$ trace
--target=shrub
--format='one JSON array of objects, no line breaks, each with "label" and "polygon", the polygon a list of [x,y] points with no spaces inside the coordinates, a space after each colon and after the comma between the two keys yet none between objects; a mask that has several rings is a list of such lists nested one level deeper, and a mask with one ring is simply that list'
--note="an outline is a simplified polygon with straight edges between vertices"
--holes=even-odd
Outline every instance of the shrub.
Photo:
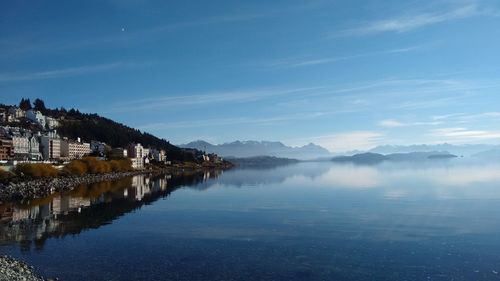
[{"label": "shrub", "polygon": [[14,177],[14,174],[10,172],[4,170],[0,168],[0,181],[3,182],[9,181],[10,179]]},{"label": "shrub", "polygon": [[131,160],[127,158],[128,159],[117,160],[119,167],[119,171],[124,172],[129,171],[133,171],[132,164]]},{"label": "shrub", "polygon": [[72,165],[78,165],[76,166],[82,165],[86,168],[85,172],[95,174],[99,174],[113,172],[121,172],[128,171],[132,170],[131,165],[131,161],[128,159],[105,161],[100,160],[94,157],[85,157],[81,160],[72,161],[69,165],[74,162],[79,161],[79,163]]},{"label": "shrub", "polygon": [[15,167],[14,172],[19,176],[26,176],[35,178],[50,177],[54,177],[58,176],[59,172],[59,171],[50,164],[34,164],[22,163],[24,164],[19,164]]},{"label": "shrub", "polygon": [[64,167],[64,169],[62,170],[71,175],[80,175],[80,176],[85,174],[88,172],[88,168],[85,162],[84,162],[80,160],[73,160]]}]

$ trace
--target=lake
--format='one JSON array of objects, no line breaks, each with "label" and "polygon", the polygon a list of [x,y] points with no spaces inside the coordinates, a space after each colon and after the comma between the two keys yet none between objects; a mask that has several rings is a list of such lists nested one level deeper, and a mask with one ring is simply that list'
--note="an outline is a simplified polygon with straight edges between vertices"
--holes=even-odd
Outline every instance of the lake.
[{"label": "lake", "polygon": [[402,163],[367,166],[313,162],[263,169],[235,169],[228,171],[156,176],[152,178],[143,176],[79,187],[71,192],[33,201],[24,205],[11,204],[0,206],[0,253],[11,255],[36,267],[42,275],[67,280],[379,280],[500,280],[500,164],[472,164],[458,159],[418,164]]}]

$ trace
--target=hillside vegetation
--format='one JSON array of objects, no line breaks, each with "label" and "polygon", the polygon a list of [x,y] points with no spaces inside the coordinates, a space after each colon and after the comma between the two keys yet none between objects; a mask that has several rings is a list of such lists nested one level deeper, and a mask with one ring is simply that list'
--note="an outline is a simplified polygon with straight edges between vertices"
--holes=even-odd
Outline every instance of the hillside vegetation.
[{"label": "hillside vegetation", "polygon": [[194,161],[193,154],[185,152],[180,148],[169,143],[167,140],[159,138],[153,135],[127,126],[96,114],[85,114],[73,109],[68,111],[56,109],[58,110],[47,110],[45,114],[60,119],[60,125],[58,131],[61,136],[75,139],[79,137],[86,141],[95,140],[101,141],[113,147],[125,147],[131,143],[141,143],[144,147],[148,147],[160,149],[164,149],[167,153],[169,159],[176,161]]}]

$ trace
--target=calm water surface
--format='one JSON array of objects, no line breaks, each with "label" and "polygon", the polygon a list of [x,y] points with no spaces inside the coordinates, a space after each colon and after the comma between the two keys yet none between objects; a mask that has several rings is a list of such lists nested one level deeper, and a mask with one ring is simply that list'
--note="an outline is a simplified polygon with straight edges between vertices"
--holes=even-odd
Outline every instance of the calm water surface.
[{"label": "calm water surface", "polygon": [[340,165],[328,163],[307,163],[268,169],[246,169],[185,175],[168,175],[152,178],[141,176],[119,181],[83,186],[67,194],[59,194],[23,205],[0,205],[0,253],[12,255],[34,265],[44,276],[55,276],[65,280],[363,280],[500,280],[500,164],[466,164],[456,160],[431,165],[413,165],[407,164],[368,166]]}]

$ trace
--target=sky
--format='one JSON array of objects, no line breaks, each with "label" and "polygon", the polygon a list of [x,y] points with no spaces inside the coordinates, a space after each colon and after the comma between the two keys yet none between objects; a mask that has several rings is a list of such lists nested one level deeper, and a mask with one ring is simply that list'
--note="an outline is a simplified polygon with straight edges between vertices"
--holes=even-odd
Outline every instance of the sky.
[{"label": "sky", "polygon": [[490,143],[500,145],[500,2],[496,0],[438,0],[434,1],[396,0],[278,0],[270,1],[212,0],[178,0],[162,1],[148,0],[26,1],[20,0],[0,2],[0,103],[15,104],[22,98],[42,98],[49,107],[77,108],[84,112],[96,113],[179,144],[201,139],[217,144],[237,140],[272,140],[295,146],[313,142],[335,152],[369,148],[384,144]]}]

